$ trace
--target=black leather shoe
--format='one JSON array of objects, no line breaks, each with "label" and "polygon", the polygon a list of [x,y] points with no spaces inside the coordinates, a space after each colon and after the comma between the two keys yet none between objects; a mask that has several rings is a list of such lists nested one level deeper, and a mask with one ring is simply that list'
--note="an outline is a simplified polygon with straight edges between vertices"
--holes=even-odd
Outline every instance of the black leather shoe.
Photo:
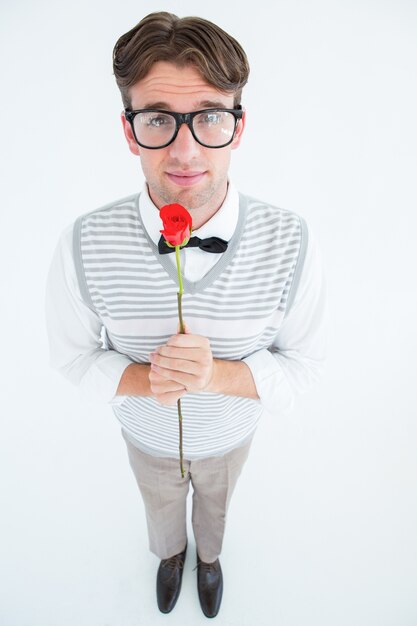
[{"label": "black leather shoe", "polygon": [[159,566],[157,574],[157,600],[159,610],[164,613],[168,613],[174,608],[180,593],[187,546],[186,544],[184,551],[167,559],[162,560]]},{"label": "black leather shoe", "polygon": [[223,577],[219,559],[212,563],[203,563],[197,553],[197,582],[199,599],[202,610],[205,616],[211,618],[216,616],[219,612],[223,591]]}]

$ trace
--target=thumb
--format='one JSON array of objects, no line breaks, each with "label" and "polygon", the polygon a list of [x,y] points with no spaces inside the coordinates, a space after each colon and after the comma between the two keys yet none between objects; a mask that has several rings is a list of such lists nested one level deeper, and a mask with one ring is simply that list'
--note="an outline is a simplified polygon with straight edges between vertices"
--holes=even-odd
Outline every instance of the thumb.
[{"label": "thumb", "polygon": [[[184,321],[184,334],[190,334],[190,331],[188,326]],[[177,330],[177,334],[180,334],[181,332],[180,327],[180,323],[178,323]]]}]

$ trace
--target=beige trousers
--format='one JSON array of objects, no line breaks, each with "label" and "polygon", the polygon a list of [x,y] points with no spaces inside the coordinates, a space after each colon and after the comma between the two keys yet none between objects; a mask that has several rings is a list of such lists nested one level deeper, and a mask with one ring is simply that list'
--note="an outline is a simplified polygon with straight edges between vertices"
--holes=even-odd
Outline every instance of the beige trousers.
[{"label": "beige trousers", "polygon": [[129,460],[143,499],[146,513],[150,550],[162,560],[170,557],[183,551],[187,542],[186,521],[186,504],[190,481],[193,487],[192,508],[192,525],[198,553],[203,562],[211,563],[216,560],[221,552],[226,520],[226,515],[237,480],[248,455],[252,439],[246,444],[223,455],[192,461],[184,460],[185,477],[181,478],[179,459],[155,457],[142,452],[127,439],[122,430],[122,434],[126,442]]}]

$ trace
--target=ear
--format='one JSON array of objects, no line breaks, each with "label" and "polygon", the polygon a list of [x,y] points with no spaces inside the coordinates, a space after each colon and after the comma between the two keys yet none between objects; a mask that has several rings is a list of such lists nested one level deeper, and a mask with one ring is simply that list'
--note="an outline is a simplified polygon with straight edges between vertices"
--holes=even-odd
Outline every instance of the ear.
[{"label": "ear", "polygon": [[131,126],[127,119],[126,119],[124,111],[121,114],[121,118],[124,132],[130,151],[135,155],[140,155],[140,148],[136,141],[134,136],[132,130]]},{"label": "ear", "polygon": [[241,119],[238,121],[234,138],[231,145],[231,149],[236,149],[240,144],[241,138],[244,131],[246,120],[246,111],[244,111]]}]

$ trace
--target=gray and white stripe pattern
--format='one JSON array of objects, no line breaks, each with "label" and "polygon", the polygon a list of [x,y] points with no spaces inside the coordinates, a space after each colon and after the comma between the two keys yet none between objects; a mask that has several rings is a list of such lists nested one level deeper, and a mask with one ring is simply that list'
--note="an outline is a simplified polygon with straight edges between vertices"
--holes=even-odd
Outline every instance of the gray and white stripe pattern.
[{"label": "gray and white stripe pattern", "polygon": [[[214,358],[240,360],[257,351],[270,346],[290,306],[295,293],[305,253],[307,232],[304,221],[296,214],[241,195],[238,226],[226,251],[215,265],[200,281],[193,283],[184,278],[183,315],[191,331],[209,338]],[[74,255],[80,288],[85,301],[100,317],[106,332],[106,347],[126,355],[138,363],[149,363],[149,354],[176,332],[178,322],[177,299],[177,270],[165,255],[159,255],[155,244],[149,237],[141,222],[138,206],[138,194],[92,212],[78,218],[74,230]],[[222,454],[239,445],[253,433],[262,412],[261,402],[241,397],[202,393],[186,395],[182,400],[183,415],[184,457],[193,459]],[[164,407],[151,398],[129,396],[113,409],[129,439],[145,452],[162,456],[178,456],[178,419],[176,407]]]}]

